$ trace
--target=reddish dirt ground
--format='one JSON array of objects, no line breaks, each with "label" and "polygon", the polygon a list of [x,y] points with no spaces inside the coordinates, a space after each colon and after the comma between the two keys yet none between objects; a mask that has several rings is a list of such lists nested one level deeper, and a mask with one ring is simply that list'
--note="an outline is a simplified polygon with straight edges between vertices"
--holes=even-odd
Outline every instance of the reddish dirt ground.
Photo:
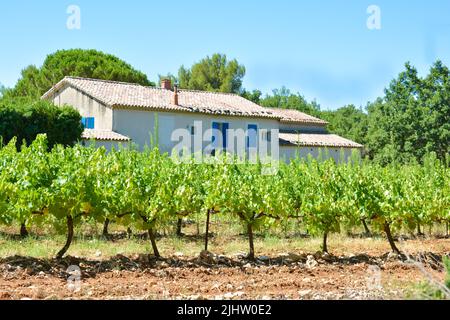
[{"label": "reddish dirt ground", "polygon": [[[0,299],[195,299],[399,299],[403,299],[413,285],[425,280],[430,276],[442,281],[445,277],[441,261],[443,254],[423,253],[413,257],[423,261],[423,269],[402,259],[387,254],[375,257],[366,255],[339,257],[324,255],[299,255],[291,254],[271,259],[264,257],[259,261],[250,263],[242,257],[232,259],[205,253],[196,259],[186,259],[175,257],[158,261],[147,256],[138,256],[131,258],[120,256],[101,261],[91,261],[69,257],[60,261],[16,257],[0,260]],[[66,272],[69,265],[79,266],[81,270],[81,278],[79,282],[66,281],[70,275]],[[75,291],[67,286],[72,283],[79,284],[79,290]],[[71,274],[76,278],[77,274]]]}]

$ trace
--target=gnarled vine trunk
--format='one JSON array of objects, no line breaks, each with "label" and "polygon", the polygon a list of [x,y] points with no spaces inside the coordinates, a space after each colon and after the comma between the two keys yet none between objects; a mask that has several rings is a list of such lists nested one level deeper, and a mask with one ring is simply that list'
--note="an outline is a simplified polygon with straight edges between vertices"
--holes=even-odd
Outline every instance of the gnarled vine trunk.
[{"label": "gnarled vine trunk", "polygon": [[22,223],[20,229],[20,236],[23,238],[25,238],[29,236],[28,229],[27,231],[26,224],[24,223]]},{"label": "gnarled vine trunk", "polygon": [[363,225],[365,231],[365,235],[367,236],[371,236],[371,232],[367,225],[366,221],[364,220],[366,219],[362,219],[361,221]]},{"label": "gnarled vine trunk", "polygon": [[208,210],[207,213],[206,227],[205,236],[205,251],[208,251],[209,232],[210,219],[211,211],[212,210]]},{"label": "gnarled vine trunk", "polygon": [[107,217],[104,222],[103,229],[102,233],[103,237],[109,237],[108,226],[109,228],[110,221]]},{"label": "gnarled vine trunk", "polygon": [[180,217],[177,221],[176,236],[178,237],[182,237],[182,225],[183,221]]},{"label": "gnarled vine trunk", "polygon": [[422,236],[425,234],[421,231],[420,226],[420,225],[418,222],[417,227],[417,234],[418,236]]},{"label": "gnarled vine trunk", "polygon": [[154,235],[154,231],[151,227],[148,231],[148,233],[151,243],[154,254],[155,257],[159,258],[161,257],[159,251],[157,247],[155,233]]},{"label": "gnarled vine trunk", "polygon": [[322,252],[324,253],[328,253],[327,241],[328,237],[328,231],[325,231],[323,235],[322,248]]},{"label": "gnarled vine trunk", "polygon": [[58,259],[62,259],[62,258],[65,254],[69,248],[72,242],[74,233],[74,227],[73,220],[72,216],[68,215],[66,218],[67,226],[67,239],[65,244],[63,248],[57,253],[56,258]]},{"label": "gnarled vine trunk", "polygon": [[247,229],[249,244],[249,250],[248,259],[253,260],[255,259],[254,239],[253,228],[251,224],[247,224]]},{"label": "gnarled vine trunk", "polygon": [[399,255],[401,254],[400,250],[397,247],[394,240],[391,232],[389,223],[385,223],[384,226],[384,232],[385,232],[390,245],[393,252]]}]

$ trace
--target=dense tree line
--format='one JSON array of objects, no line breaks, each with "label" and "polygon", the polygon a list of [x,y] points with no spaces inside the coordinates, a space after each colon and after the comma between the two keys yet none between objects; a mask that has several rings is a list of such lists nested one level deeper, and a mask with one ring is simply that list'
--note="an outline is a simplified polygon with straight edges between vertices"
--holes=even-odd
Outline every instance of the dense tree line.
[{"label": "dense tree line", "polygon": [[385,91],[385,97],[379,99],[368,106],[368,128],[366,140],[371,157],[382,164],[398,161],[402,162],[421,161],[428,152],[435,152],[439,159],[444,159],[449,153],[450,149],[450,71],[442,62],[437,61],[431,68],[428,74],[424,78],[419,77],[416,68],[406,63],[406,70],[393,80]]}]

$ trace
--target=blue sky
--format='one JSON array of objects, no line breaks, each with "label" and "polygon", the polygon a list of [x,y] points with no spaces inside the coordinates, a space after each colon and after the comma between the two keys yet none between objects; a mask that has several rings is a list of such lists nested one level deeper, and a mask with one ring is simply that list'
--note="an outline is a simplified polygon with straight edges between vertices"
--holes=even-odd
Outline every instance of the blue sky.
[{"label": "blue sky", "polygon": [[[144,1],[134,0],[122,1],[82,0],[60,1],[33,1],[17,0],[0,2],[0,83],[13,87],[22,69],[30,64],[41,65],[46,55],[59,49],[78,48],[93,48],[117,55],[145,73],[154,81],[159,74],[176,73],[181,64],[188,66],[206,56],[216,52],[224,53],[245,65],[247,70],[244,85],[247,89],[257,89],[268,92],[283,85],[304,95],[308,100],[317,99],[323,109],[335,109],[349,103],[361,106],[383,94],[383,90],[402,69],[405,62],[410,60],[424,75],[434,60],[440,59],[450,66],[450,1],[446,0],[341,0],[292,1],[287,0],[267,1],[262,0],[194,1]],[[77,5],[81,10],[81,30],[70,30],[65,26],[69,16],[66,12],[69,5]],[[370,15],[366,12],[369,5],[377,5],[381,11],[381,30],[369,30],[365,24]]]}]

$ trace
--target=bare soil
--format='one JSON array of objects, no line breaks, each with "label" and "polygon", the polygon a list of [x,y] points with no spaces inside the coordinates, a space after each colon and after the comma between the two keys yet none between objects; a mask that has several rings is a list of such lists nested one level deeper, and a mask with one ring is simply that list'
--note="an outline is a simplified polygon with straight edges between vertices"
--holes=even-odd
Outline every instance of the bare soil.
[{"label": "bare soil", "polygon": [[[436,239],[431,241],[427,247],[430,251],[415,252],[408,256],[397,256],[372,249],[370,253],[357,255],[350,254],[338,256],[331,255],[299,253],[288,253],[276,256],[259,256],[256,261],[248,261],[242,253],[231,257],[219,256],[205,252],[197,257],[186,257],[179,255],[164,259],[158,259],[145,255],[137,255],[130,257],[119,255],[111,258],[92,260],[69,257],[62,260],[39,259],[15,256],[0,260],[0,300],[17,299],[353,299],[404,299],[415,284],[431,279],[443,282],[445,276],[442,261],[443,255],[449,255],[449,251],[441,248],[449,248],[447,239]],[[68,266],[77,266],[81,269],[80,282],[75,282],[78,274],[68,272]]]}]

